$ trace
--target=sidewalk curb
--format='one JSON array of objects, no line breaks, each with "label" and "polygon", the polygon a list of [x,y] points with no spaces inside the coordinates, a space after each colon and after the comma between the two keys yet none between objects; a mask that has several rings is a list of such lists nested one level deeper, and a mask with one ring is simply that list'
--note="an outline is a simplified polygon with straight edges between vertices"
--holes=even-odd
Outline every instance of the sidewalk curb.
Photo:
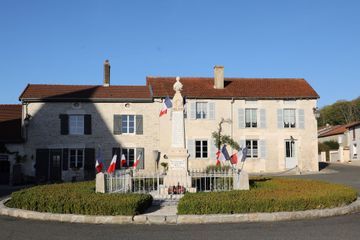
[{"label": "sidewalk curb", "polygon": [[69,214],[61,214],[45,213],[26,210],[9,208],[3,204],[11,198],[8,198],[0,201],[0,215],[36,220],[65,222],[76,223],[101,224],[194,224],[217,223],[228,223],[251,222],[265,222],[306,219],[310,219],[333,216],[344,215],[360,211],[360,198],[348,205],[331,209],[311,210],[292,212],[259,213],[235,214],[194,215],[148,215],[126,216],[93,216]]}]

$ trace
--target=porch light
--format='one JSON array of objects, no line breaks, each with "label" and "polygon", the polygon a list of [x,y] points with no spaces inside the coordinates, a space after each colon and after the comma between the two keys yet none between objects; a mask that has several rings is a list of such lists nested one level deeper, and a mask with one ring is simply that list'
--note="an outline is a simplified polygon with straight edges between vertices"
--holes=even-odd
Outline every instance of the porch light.
[{"label": "porch light", "polygon": [[316,119],[319,119],[320,117],[320,110],[316,107],[314,107],[313,110],[314,115]]},{"label": "porch light", "polygon": [[29,125],[31,117],[33,117],[29,114],[26,114],[25,118],[24,119],[24,126],[27,127]]}]

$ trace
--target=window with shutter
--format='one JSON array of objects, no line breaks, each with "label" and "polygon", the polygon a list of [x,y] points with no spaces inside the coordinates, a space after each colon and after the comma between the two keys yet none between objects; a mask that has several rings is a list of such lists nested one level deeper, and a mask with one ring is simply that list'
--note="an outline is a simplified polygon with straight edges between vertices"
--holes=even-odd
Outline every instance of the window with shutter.
[{"label": "window with shutter", "polygon": [[304,109],[298,109],[298,125],[300,129],[304,129],[305,127],[305,118]]}]

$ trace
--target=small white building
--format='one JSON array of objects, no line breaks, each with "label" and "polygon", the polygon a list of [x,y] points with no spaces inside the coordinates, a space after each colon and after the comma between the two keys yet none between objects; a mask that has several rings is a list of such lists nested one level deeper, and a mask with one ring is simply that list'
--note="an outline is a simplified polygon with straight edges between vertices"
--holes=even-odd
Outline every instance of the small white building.
[{"label": "small white building", "polygon": [[360,122],[357,122],[347,125],[348,133],[348,138],[347,140],[349,144],[350,156],[350,160],[353,161],[360,161],[360,149],[359,151],[360,145]]}]

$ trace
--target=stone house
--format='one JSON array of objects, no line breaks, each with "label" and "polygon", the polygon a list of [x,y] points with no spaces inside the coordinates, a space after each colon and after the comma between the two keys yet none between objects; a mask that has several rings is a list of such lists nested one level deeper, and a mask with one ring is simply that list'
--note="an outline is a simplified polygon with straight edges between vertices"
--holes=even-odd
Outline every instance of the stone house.
[{"label": "stone house", "polygon": [[21,129],[22,104],[1,104],[0,107],[0,184],[19,183],[21,182],[21,170],[16,163],[25,160],[23,146],[23,141]]},{"label": "stone house", "polygon": [[359,160],[358,155],[358,149],[357,147],[359,143],[359,137],[357,132],[359,131],[360,122],[354,122],[348,124],[331,126],[327,126],[323,128],[318,130],[318,142],[323,143],[327,141],[333,141],[339,143],[339,149],[334,150],[330,151],[329,158],[328,160],[332,162],[343,162],[354,161]]},{"label": "stone house", "polygon": [[[32,175],[43,181],[68,181],[94,178],[95,172],[94,166],[96,157],[100,151],[107,167],[114,154],[126,156],[127,167],[131,167],[136,159],[140,158],[140,171],[157,171],[159,163],[169,161],[167,154],[171,143],[171,110],[165,116],[159,117],[164,98],[174,96],[173,85],[176,77],[147,77],[145,86],[114,86],[110,84],[110,65],[105,61],[104,68],[104,81],[102,85],[93,86],[29,84],[19,97],[22,104],[22,132],[25,143],[23,144],[24,152],[29,158],[24,164],[25,174]],[[188,163],[189,169],[203,169],[207,166],[216,164],[215,154],[217,150],[211,137],[212,132],[216,131],[222,118],[227,119],[228,123],[223,125],[223,134],[229,135],[243,147],[248,146],[248,157],[244,168],[249,172],[277,172],[295,168],[301,171],[318,171],[317,150],[317,121],[314,114],[319,96],[309,84],[303,79],[224,78],[224,67],[215,66],[213,78],[181,77],[185,107],[185,131],[186,147],[189,154]],[[228,147],[229,153],[234,151]],[[118,160],[117,168],[121,168]]]}]

